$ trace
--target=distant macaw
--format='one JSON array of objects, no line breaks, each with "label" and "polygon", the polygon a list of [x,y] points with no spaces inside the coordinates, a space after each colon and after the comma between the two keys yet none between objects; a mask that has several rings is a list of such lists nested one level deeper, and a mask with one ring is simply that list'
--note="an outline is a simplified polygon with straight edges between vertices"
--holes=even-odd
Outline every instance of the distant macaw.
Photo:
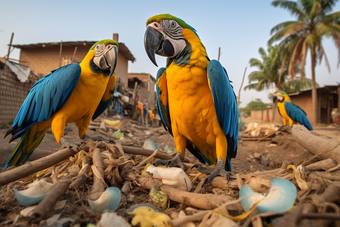
[{"label": "distant macaw", "polygon": [[312,126],[307,117],[305,112],[299,107],[291,102],[291,100],[287,93],[286,93],[282,91],[276,91],[274,94],[273,98],[273,102],[277,102],[279,112],[282,117],[283,121],[283,125],[286,126],[288,121],[291,128],[294,124],[300,123],[300,124],[305,126],[308,130],[313,130]]},{"label": "distant macaw", "polygon": [[218,61],[209,59],[205,48],[197,34],[195,29],[177,17],[167,14],[160,14],[147,19],[147,28],[144,41],[146,51],[151,61],[157,66],[155,59],[155,54],[167,57],[166,68],[159,69],[157,76],[157,85],[156,90],[159,115],[165,128],[173,135],[178,153],[170,162],[159,160],[153,164],[165,164],[173,166],[178,166],[185,169],[182,160],[185,155],[186,147],[200,161],[209,165],[216,164],[216,169],[207,169],[197,165],[195,166],[199,171],[211,174],[204,180],[203,184],[210,182],[216,175],[221,175],[230,179],[227,171],[231,171],[230,159],[236,157],[238,137],[239,116],[235,94],[231,85],[226,71]]},{"label": "distant macaw", "polygon": [[55,139],[59,143],[70,145],[72,144],[64,139],[64,129],[66,123],[77,122],[79,137],[85,139],[87,130],[91,120],[97,118],[100,114],[104,112],[113,99],[113,93],[116,81],[116,77],[114,71],[117,63],[118,45],[115,41],[107,39],[95,43],[90,49],[85,57],[80,64],[73,63],[62,67],[52,72],[35,83],[21,107],[15,119],[11,128],[5,136],[12,134],[11,142],[17,138],[21,137],[7,160],[5,168],[16,165],[22,165],[30,156],[34,150],[40,143],[48,129],[52,128]]}]

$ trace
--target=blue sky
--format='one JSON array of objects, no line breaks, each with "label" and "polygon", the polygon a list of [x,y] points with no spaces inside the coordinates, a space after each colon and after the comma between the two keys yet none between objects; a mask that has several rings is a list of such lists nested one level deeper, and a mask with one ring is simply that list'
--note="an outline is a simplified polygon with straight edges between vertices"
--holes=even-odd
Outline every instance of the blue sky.
[{"label": "blue sky", "polygon": [[[168,1],[111,1],[104,0],[95,2],[86,0],[78,1],[14,0],[0,0],[1,11],[0,16],[0,57],[4,57],[7,53],[11,33],[15,32],[13,44],[25,44],[46,42],[75,41],[94,41],[108,38],[112,38],[113,33],[119,33],[119,42],[125,43],[137,60],[135,63],[129,63],[129,72],[145,72],[156,76],[158,68],[153,65],[145,53],[143,40],[146,20],[151,16],[162,13],[170,13],[182,19],[195,28],[206,48],[210,59],[217,59],[219,46],[221,49],[220,61],[227,70],[237,95],[245,67],[248,66],[244,85],[248,84],[247,76],[257,68],[249,68],[248,62],[250,58],[260,58],[257,50],[261,47],[266,47],[270,34],[270,29],[279,23],[290,20],[295,20],[286,9],[271,7],[271,1],[267,0],[256,1],[252,0],[234,1],[227,0],[219,1],[203,1],[199,0],[191,1],[180,1],[176,0]],[[340,71],[337,67],[337,51],[333,42],[329,39],[324,39],[324,46],[331,68],[330,74],[323,62],[315,68],[317,81],[321,86],[340,83]],[[266,102],[270,102],[267,97],[273,90],[261,92],[242,90],[241,97],[242,107],[255,98],[260,98]],[[310,79],[310,58],[307,58],[306,73]],[[164,66],[166,58],[157,57],[158,66]],[[11,54],[11,58],[19,58],[19,50],[14,50]],[[340,3],[337,4],[333,11],[340,11]]]}]

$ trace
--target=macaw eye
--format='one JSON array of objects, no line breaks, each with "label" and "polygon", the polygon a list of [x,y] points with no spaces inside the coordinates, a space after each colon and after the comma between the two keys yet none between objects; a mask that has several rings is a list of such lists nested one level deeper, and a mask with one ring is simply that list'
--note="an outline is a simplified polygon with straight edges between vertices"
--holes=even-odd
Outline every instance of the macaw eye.
[{"label": "macaw eye", "polygon": [[173,20],[171,23],[171,27],[173,28],[176,27],[176,24]]},{"label": "macaw eye", "polygon": [[105,48],[105,45],[102,43],[98,44],[95,46],[95,56],[99,56],[102,55],[103,52]]}]

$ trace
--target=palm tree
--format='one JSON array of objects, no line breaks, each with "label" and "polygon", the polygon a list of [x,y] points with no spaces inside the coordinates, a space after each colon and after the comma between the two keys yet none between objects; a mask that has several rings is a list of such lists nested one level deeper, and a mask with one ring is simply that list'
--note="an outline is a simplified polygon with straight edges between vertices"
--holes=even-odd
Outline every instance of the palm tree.
[{"label": "palm tree", "polygon": [[[282,90],[288,93],[302,90],[311,88],[311,80],[305,78],[301,80],[298,78],[291,79],[287,78],[288,70],[287,64],[282,68],[283,63],[282,56],[286,56],[290,56],[288,52],[285,52],[286,55],[282,55],[283,52],[278,45],[273,46],[268,46],[267,53],[263,47],[259,48],[259,53],[263,61],[255,58],[251,58],[249,62],[251,67],[256,67],[260,70],[251,72],[248,77],[249,81],[249,85],[245,86],[244,90],[250,89],[254,89],[258,91],[261,91],[265,89],[276,88],[274,89]],[[299,68],[294,69],[299,72]]]},{"label": "palm tree", "polygon": [[297,17],[298,21],[287,21],[277,25],[271,29],[271,34],[272,36],[268,42],[268,45],[280,40],[279,46],[286,49],[286,53],[291,53],[290,58],[288,54],[283,53],[282,58],[283,62],[281,67],[285,67],[287,61],[289,64],[288,69],[288,73],[294,80],[296,73],[296,66],[301,66],[301,79],[305,79],[305,70],[304,68],[308,51],[310,49],[311,59],[312,95],[313,110],[315,118],[313,123],[317,125],[317,96],[315,76],[315,69],[317,61],[321,62],[323,58],[330,72],[330,67],[322,43],[322,37],[332,37],[338,50],[338,58],[339,56],[338,67],[340,62],[340,12],[330,13],[337,0],[298,0],[297,2],[291,1],[280,0],[271,2],[274,7],[278,6],[286,9],[291,12],[291,14]]},{"label": "palm tree", "polygon": [[[286,92],[287,93],[297,92],[300,91],[307,90],[312,88],[312,80],[308,78],[305,78],[301,80],[300,77],[294,77],[296,78],[290,81],[289,79],[287,82],[281,84],[281,90]],[[317,82],[316,85],[317,89],[319,86],[319,85]]]}]

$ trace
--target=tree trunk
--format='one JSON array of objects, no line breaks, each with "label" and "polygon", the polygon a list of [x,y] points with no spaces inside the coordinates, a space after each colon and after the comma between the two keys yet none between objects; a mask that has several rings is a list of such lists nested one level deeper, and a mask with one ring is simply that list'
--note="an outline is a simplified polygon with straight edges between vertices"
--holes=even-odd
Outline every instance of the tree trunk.
[{"label": "tree trunk", "polygon": [[314,119],[312,123],[315,125],[317,125],[319,121],[318,111],[317,98],[316,82],[315,75],[315,48],[311,49],[311,63],[312,61],[311,68],[312,86],[312,101],[313,109]]}]

